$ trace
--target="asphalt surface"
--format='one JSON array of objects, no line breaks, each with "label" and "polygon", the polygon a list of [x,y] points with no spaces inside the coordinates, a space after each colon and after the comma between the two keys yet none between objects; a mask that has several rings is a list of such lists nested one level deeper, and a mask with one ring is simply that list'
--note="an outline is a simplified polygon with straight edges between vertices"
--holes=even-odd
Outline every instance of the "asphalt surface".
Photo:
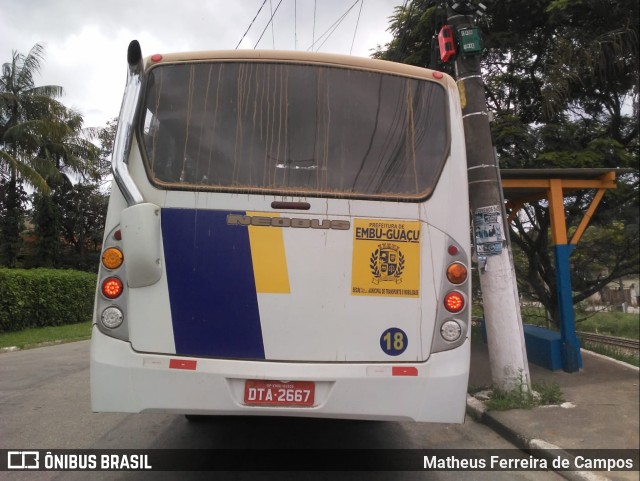
[{"label": "asphalt surface", "polygon": [[[394,449],[479,448],[514,449],[514,445],[486,426],[469,418],[464,425],[411,423],[346,421],[287,418],[218,417],[208,419],[201,423],[190,423],[182,416],[163,414],[135,414],[91,413],[89,396],[89,341],[0,354],[0,449],[239,449]],[[481,471],[467,472],[443,471],[432,472],[409,471],[379,472],[228,472],[203,473],[195,472],[151,472],[147,473],[99,472],[0,472],[0,479],[17,480],[45,480],[220,479],[250,479],[283,480],[294,479],[453,480],[462,479],[487,480],[558,480],[563,478],[552,472]]]}]

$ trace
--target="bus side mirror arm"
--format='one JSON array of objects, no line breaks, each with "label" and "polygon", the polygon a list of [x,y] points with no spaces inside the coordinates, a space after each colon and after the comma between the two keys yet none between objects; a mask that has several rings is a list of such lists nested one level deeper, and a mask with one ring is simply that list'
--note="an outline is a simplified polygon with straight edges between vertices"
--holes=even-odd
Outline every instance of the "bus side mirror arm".
[{"label": "bus side mirror arm", "polygon": [[123,252],[126,263],[128,287],[132,288],[151,286],[159,281],[162,275],[162,256],[160,207],[150,203],[141,203],[125,209],[121,212],[120,226],[122,234]]},{"label": "bus side mirror arm", "polygon": [[143,72],[143,66],[141,50],[138,42],[135,40],[130,43],[127,55],[128,67],[127,82],[119,116],[112,158],[112,170],[116,183],[130,206],[142,203],[145,200],[130,175],[127,163],[127,158],[129,154],[134,133],[133,123],[140,94]]}]

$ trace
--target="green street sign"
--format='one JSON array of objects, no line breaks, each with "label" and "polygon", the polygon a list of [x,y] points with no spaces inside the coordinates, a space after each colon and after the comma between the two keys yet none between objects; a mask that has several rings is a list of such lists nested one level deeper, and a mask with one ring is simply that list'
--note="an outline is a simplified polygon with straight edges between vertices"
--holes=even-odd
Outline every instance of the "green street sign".
[{"label": "green street sign", "polygon": [[469,28],[465,28],[458,30],[458,34],[460,51],[465,55],[474,54],[480,54],[482,50],[480,31],[479,27],[471,27]]}]

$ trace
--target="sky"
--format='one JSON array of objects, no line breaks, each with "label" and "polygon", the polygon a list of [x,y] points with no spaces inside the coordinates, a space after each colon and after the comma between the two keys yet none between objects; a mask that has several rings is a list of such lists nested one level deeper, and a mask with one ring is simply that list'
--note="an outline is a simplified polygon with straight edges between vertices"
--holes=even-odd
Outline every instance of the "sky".
[{"label": "sky", "polygon": [[[235,49],[263,3],[263,8],[238,48],[251,48],[307,51],[313,46],[314,51],[370,56],[377,45],[383,45],[392,40],[388,28],[395,7],[403,4],[401,0],[243,0],[0,0],[0,63],[10,62],[14,50],[26,55],[36,42],[45,46],[45,59],[40,75],[35,78],[36,85],[60,85],[65,93],[59,100],[65,105],[83,113],[86,127],[100,127],[118,115],[126,80],[126,53],[129,42],[135,38],[140,42],[144,56],[160,53],[188,51]],[[273,23],[268,24],[274,10]],[[343,21],[336,23],[344,15]]]}]

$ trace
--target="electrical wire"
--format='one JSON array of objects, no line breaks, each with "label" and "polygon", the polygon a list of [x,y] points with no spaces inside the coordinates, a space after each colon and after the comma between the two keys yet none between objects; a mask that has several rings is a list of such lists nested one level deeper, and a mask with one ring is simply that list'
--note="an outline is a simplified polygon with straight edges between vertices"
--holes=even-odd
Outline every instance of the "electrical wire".
[{"label": "electrical wire", "polygon": [[317,0],[314,0],[314,6],[313,21],[312,40],[312,45],[316,44],[315,43],[315,34],[316,16],[316,8]]},{"label": "electrical wire", "polygon": [[251,22],[249,26],[236,46],[235,49],[238,49],[239,46],[251,28],[260,13],[262,9],[266,3],[267,0],[264,0],[258,11]]},{"label": "electrical wire", "polygon": [[278,4],[269,21],[263,30],[258,40],[254,46],[255,50],[257,46],[258,45],[267,29],[272,22],[273,19],[279,8],[282,3],[283,0],[281,0]]},{"label": "electrical wire", "polygon": [[316,51],[320,51],[319,50],[333,33],[348,14],[361,0],[356,0],[328,29],[306,50],[312,50],[317,42],[319,42],[323,37],[327,36],[322,42]]},{"label": "electrical wire", "polygon": [[356,25],[355,27],[350,50],[349,55],[353,54],[352,53],[353,48],[359,23],[360,18],[363,6],[364,0],[361,0],[360,5],[360,7],[357,19]]},{"label": "electrical wire", "polygon": [[272,0],[269,0],[270,4],[271,16],[270,23],[271,21],[272,42],[272,47],[275,51],[275,42],[274,25],[272,21],[274,13],[273,10],[272,4]]},{"label": "electrical wire", "polygon": [[403,51],[407,44],[408,40],[407,30],[409,30],[411,26],[411,16],[416,0],[411,0],[411,4],[407,13],[406,9],[408,1],[409,0],[405,0],[402,8],[402,12],[407,14],[406,27],[403,32],[401,38],[398,43],[398,47],[396,51],[396,58],[393,60],[400,61]]}]

